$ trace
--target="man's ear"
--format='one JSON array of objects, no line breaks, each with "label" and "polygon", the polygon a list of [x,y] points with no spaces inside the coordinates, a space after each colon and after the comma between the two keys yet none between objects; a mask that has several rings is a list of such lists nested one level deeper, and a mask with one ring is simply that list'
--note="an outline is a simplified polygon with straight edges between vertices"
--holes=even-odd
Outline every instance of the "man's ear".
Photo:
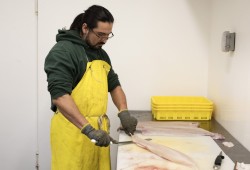
[{"label": "man's ear", "polygon": [[89,31],[86,23],[83,23],[82,26],[82,30],[83,34],[87,34],[88,32]]}]

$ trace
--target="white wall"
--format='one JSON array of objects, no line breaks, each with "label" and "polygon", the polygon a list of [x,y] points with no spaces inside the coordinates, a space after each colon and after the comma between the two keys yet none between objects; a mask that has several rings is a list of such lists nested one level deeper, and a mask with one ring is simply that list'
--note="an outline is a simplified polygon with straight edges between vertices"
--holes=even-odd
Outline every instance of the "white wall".
[{"label": "white wall", "polygon": [[[201,95],[206,96],[207,88],[207,76],[209,48],[210,14],[210,1],[206,0],[194,1],[196,0],[185,0],[181,1],[171,0],[160,0],[156,1],[150,0],[130,0],[124,1],[120,0],[112,1],[83,1],[77,0],[73,2],[64,0],[56,1],[43,0],[39,2],[39,84],[39,132],[40,166],[41,169],[49,169],[49,163],[50,154],[49,145],[49,126],[52,113],[49,109],[50,102],[47,90],[46,76],[43,71],[43,67],[44,59],[55,42],[55,35],[59,29],[65,26],[69,27],[75,16],[93,4],[97,4],[102,5],[109,9],[114,16],[115,20],[113,31],[115,35],[104,47],[110,56],[115,71],[119,74],[120,80],[127,96],[129,109],[136,110],[150,110],[150,97],[154,95]],[[111,120],[111,134],[114,138],[118,138],[116,130],[119,125],[119,121],[116,115],[117,111],[110,99],[109,104],[108,113]],[[116,146],[112,146],[112,166],[115,170],[116,162]]]},{"label": "white wall", "polygon": [[1,39],[0,62],[1,91],[0,102],[1,109],[0,114],[0,165],[0,170],[30,170],[35,169],[35,162],[37,146],[37,74],[36,33],[36,24],[35,5],[33,0],[16,1],[16,0],[0,1],[0,19],[1,23],[0,34]]},{"label": "white wall", "polygon": [[[211,30],[211,54],[209,58],[208,95],[216,103],[215,117],[221,124],[249,150],[250,150],[250,143],[249,145],[250,137],[249,133],[250,125],[250,61],[249,40],[250,36],[249,32],[250,28],[250,10],[249,12],[250,1],[246,0],[221,0],[219,1],[213,0],[213,6]],[[236,47],[234,52],[225,53],[221,51],[221,38],[224,31],[236,32]]]},{"label": "white wall", "polygon": [[[114,30],[115,36],[105,48],[109,53],[112,59],[113,64],[116,70],[120,74],[120,79],[127,94],[129,105],[131,109],[150,109],[150,96],[155,95],[206,95],[207,81],[207,69],[208,43],[209,23],[202,21],[208,19],[208,12],[209,1],[204,1],[196,2],[199,6],[194,6],[194,1],[176,1],[172,0],[164,1],[149,1],[142,0],[140,1],[122,1],[110,7],[116,19]],[[197,17],[201,14],[201,18]]]}]

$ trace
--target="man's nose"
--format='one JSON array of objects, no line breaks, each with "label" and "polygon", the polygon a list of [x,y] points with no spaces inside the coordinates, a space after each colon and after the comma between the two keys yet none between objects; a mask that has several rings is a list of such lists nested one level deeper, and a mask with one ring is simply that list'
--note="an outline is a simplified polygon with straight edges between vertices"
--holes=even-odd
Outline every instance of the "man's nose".
[{"label": "man's nose", "polygon": [[106,43],[108,39],[106,39],[106,38],[102,40],[102,43],[105,44]]}]

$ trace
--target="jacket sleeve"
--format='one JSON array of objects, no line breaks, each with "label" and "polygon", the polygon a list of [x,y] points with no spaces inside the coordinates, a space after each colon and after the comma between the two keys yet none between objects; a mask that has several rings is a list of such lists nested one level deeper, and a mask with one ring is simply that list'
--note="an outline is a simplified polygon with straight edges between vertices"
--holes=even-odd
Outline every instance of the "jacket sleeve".
[{"label": "jacket sleeve", "polygon": [[73,78],[76,71],[74,67],[74,63],[70,54],[70,53],[64,50],[54,50],[52,49],[47,56],[45,60],[45,64],[44,67],[46,74],[47,72],[48,91],[50,92],[52,100],[53,99],[55,99],[65,94],[71,94],[73,87],[74,78]]}]

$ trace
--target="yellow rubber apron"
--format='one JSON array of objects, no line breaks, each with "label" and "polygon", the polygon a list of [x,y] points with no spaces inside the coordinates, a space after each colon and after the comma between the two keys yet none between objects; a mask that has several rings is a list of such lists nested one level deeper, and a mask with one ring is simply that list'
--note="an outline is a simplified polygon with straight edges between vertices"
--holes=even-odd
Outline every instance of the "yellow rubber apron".
[{"label": "yellow rubber apron", "polygon": [[[51,121],[51,143],[52,159],[51,166],[52,170],[110,170],[110,147],[99,147],[92,143],[89,138],[82,134],[78,128],[70,122],[58,111],[54,115]],[[94,128],[99,129],[106,130],[109,134],[109,123],[108,119],[106,115],[107,107],[108,95],[108,91],[107,76],[110,69],[110,65],[102,60],[96,60],[87,63],[86,71],[84,75],[80,81],[74,89],[71,95],[74,100],[80,111]]]}]

